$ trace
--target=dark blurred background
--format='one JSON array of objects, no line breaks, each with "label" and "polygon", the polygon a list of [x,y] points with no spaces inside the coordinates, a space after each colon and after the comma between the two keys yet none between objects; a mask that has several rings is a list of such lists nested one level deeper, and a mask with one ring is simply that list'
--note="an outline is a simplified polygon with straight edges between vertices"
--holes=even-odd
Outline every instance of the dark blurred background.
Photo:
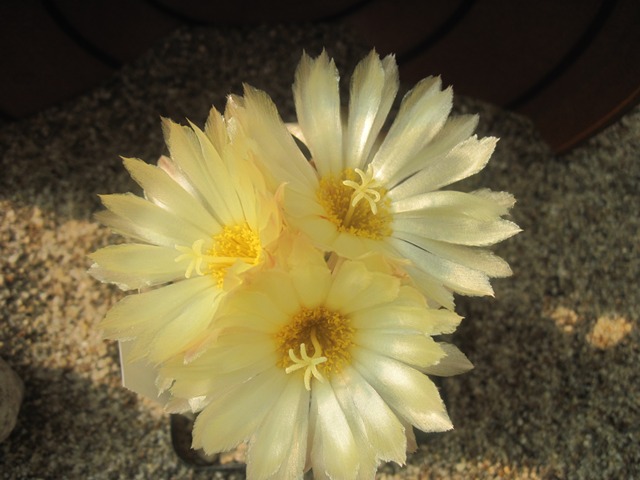
[{"label": "dark blurred background", "polygon": [[22,1],[9,0],[0,4],[0,119],[8,122],[18,120],[83,93],[102,82],[123,65],[143,54],[150,46],[184,24],[232,26],[290,22],[339,22],[351,29],[364,44],[375,46],[380,53],[396,53],[403,83],[410,84],[429,74],[442,74],[445,84],[453,84],[457,94],[478,98],[531,117],[551,149],[562,154],[596,133],[638,103],[640,96],[640,2],[636,0],[592,0],[519,2],[510,0],[301,0],[220,2],[203,0],[66,0]]}]

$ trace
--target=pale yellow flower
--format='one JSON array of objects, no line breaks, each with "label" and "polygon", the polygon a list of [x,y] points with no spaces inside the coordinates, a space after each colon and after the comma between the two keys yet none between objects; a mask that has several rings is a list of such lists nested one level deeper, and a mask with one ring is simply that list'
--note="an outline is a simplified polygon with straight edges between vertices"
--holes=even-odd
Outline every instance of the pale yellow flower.
[{"label": "pale yellow flower", "polygon": [[508,264],[485,248],[520,232],[517,225],[503,218],[515,202],[509,193],[481,190],[469,193],[441,189],[480,171],[485,166],[498,140],[492,137],[478,139],[473,133],[477,123],[476,116],[466,115],[448,119],[452,103],[452,88],[442,90],[440,78],[430,77],[419,82],[403,99],[397,116],[384,136],[382,130],[398,89],[398,70],[392,55],[381,60],[374,51],[358,65],[352,77],[348,110],[342,116],[339,93],[339,75],[333,61],[324,52],[314,60],[304,54],[296,73],[293,90],[299,126],[291,130],[308,147],[310,162],[288,132],[270,98],[263,92],[247,87],[243,98],[232,98],[233,114],[238,117],[252,139],[273,188],[285,183],[285,211],[292,226],[304,232],[321,248],[354,259],[366,252],[382,252],[389,258],[409,260],[410,264],[405,269],[427,297],[439,304],[453,309],[453,292],[469,295],[492,295],[490,277],[508,276],[511,272]]},{"label": "pale yellow flower", "polygon": [[240,284],[247,275],[271,261],[270,247],[280,234],[280,217],[274,196],[267,192],[261,174],[255,167],[244,136],[233,120],[229,121],[213,109],[203,131],[195,126],[185,127],[166,120],[163,125],[170,156],[161,158],[157,167],[136,159],[124,159],[125,166],[144,191],[144,199],[129,193],[101,196],[107,210],[97,214],[98,219],[134,242],[102,248],[90,256],[95,263],[89,272],[100,280],[116,284],[125,290],[143,289],[142,293],[128,295],[111,309],[101,324],[108,338],[135,341],[129,361],[142,358],[157,364],[198,344],[202,333],[210,323],[224,294]]},{"label": "pale yellow flower", "polygon": [[453,332],[461,319],[453,312],[428,308],[422,295],[386,270],[378,270],[385,264],[372,257],[364,261],[339,260],[332,272],[320,256],[303,247],[287,256],[288,268],[263,271],[223,306],[216,324],[215,342],[191,363],[171,362],[165,365],[164,375],[176,379],[170,391],[177,397],[191,400],[197,397],[206,406],[198,416],[194,428],[194,446],[210,453],[229,450],[242,442],[248,441],[247,476],[253,479],[301,479],[305,469],[313,468],[315,478],[353,479],[373,477],[377,467],[383,460],[404,464],[407,449],[416,447],[411,425],[426,431],[446,431],[452,426],[436,387],[426,374],[453,375],[472,368],[465,356],[452,345],[433,341],[432,335]]}]

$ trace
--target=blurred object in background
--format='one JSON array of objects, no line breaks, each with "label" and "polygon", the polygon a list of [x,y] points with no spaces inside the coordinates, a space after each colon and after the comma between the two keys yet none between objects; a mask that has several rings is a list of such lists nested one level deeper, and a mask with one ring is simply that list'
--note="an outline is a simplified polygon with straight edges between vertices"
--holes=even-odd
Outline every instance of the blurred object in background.
[{"label": "blurred object in background", "polygon": [[379,0],[371,2],[348,19],[368,42],[376,45],[381,53],[396,52],[403,81],[416,81],[429,73],[441,73],[445,84],[453,84],[456,93],[482,99],[529,116],[536,124],[545,140],[558,152],[566,151],[612,122],[640,100],[640,3],[636,0],[603,0],[515,2],[506,0],[404,1]]},{"label": "blurred object in background", "polygon": [[505,0],[340,0],[213,2],[205,0],[94,0],[88,3],[69,0],[9,1],[0,5],[3,27],[0,32],[0,116],[6,120],[21,118],[87,91],[124,64],[142,54],[152,44],[182,24],[237,25],[270,22],[332,21],[345,23],[354,31],[354,39],[375,47],[381,54],[396,53],[403,83],[410,84],[430,74],[441,74],[445,84],[453,84],[457,94],[478,98],[531,117],[544,138],[557,153],[567,151],[618,118],[640,100],[640,3],[636,0],[604,0],[516,2]]}]

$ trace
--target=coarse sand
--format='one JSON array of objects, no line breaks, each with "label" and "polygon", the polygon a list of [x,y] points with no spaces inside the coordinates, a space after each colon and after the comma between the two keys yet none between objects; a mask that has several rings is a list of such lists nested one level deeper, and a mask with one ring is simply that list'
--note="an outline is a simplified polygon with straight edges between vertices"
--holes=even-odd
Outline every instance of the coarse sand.
[{"label": "coarse sand", "polygon": [[[243,81],[270,92],[286,120],[293,120],[292,79],[302,48],[315,55],[325,45],[346,77],[368,49],[338,24],[293,25],[244,28],[186,27],[157,43],[150,51],[83,96],[20,121],[0,124],[0,269],[0,355],[25,381],[25,397],[15,430],[0,446],[0,477],[6,479],[62,478],[77,479],[242,478],[242,474],[224,474],[196,470],[181,463],[172,449],[169,418],[161,408],[121,387],[116,344],[102,340],[96,325],[122,293],[87,276],[88,252],[118,239],[91,219],[100,208],[97,193],[137,191],[123,168],[119,155],[154,161],[164,150],[159,116],[202,124],[211,105],[223,108],[226,94],[241,93]],[[502,137],[486,170],[459,185],[461,189],[489,188],[512,192],[518,200],[512,218],[525,230],[495,250],[512,264],[514,277],[494,281],[495,298],[457,298],[457,309],[466,318],[453,340],[476,365],[470,373],[441,382],[455,431],[421,436],[420,450],[409,457],[407,466],[384,465],[379,479],[640,479],[640,349],[639,345],[640,281],[640,109],[635,109],[582,146],[563,156],[554,156],[528,120],[476,100],[457,97],[454,111],[480,113],[479,134]]]}]

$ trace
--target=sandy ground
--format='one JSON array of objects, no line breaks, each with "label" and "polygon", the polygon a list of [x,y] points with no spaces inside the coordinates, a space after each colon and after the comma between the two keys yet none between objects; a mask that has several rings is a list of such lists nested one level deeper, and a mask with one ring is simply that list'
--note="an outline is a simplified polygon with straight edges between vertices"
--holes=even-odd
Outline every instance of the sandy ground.
[{"label": "sandy ground", "polygon": [[[242,81],[269,91],[289,120],[292,112],[290,85],[302,47],[316,55],[324,44],[347,75],[366,50],[337,25],[293,26],[284,27],[184,29],[157,44],[150,52],[84,96],[20,122],[0,124],[0,246],[0,354],[26,382],[26,395],[15,431],[0,447],[0,475],[5,479],[60,478],[223,478],[219,475],[182,465],[172,449],[168,416],[161,409],[120,387],[116,345],[103,341],[95,325],[122,293],[87,277],[87,253],[115,239],[90,218],[99,208],[97,193],[124,192],[134,188],[119,160],[119,154],[153,160],[163,151],[159,115],[202,123],[211,104],[223,107],[226,93],[240,93]],[[480,134],[502,137],[490,166],[463,187],[484,186],[512,192],[519,201],[512,216],[525,232],[501,245],[497,251],[513,265],[514,277],[494,282],[496,299],[458,298],[458,309],[466,318],[454,340],[477,366],[470,374],[445,380],[442,387],[456,429],[450,433],[426,435],[406,467],[383,466],[380,479],[558,478],[613,479],[640,478],[639,284],[640,260],[640,109],[635,110],[583,146],[562,157],[553,156],[527,120],[474,100],[458,98],[455,110],[481,113]]]}]

